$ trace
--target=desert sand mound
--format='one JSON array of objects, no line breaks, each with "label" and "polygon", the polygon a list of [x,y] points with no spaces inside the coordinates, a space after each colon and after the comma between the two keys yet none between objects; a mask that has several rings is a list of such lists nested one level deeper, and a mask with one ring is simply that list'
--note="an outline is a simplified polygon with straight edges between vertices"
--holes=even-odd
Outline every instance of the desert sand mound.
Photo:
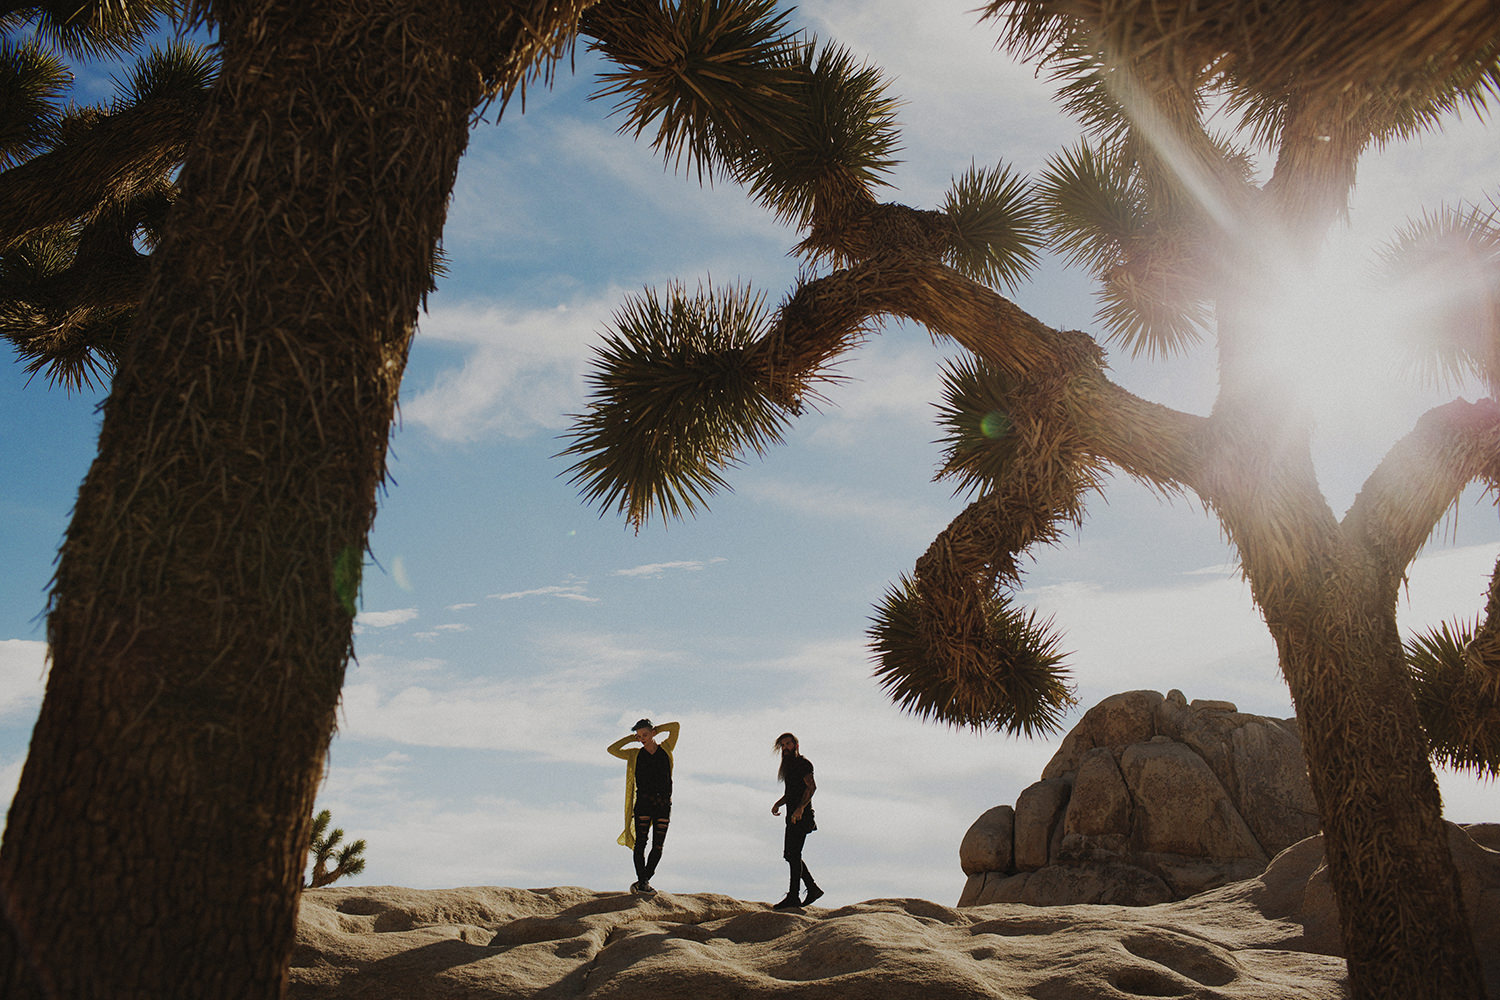
[{"label": "desert sand mound", "polygon": [[1331,1000],[1345,996],[1343,959],[1312,950],[1327,929],[1309,925],[1302,899],[1317,854],[1294,849],[1281,855],[1263,876],[1180,901],[1145,907],[1080,905],[1039,908],[1013,902],[955,909],[916,899],[876,900],[835,909],[777,912],[762,904],[706,893],[641,897],[576,888],[416,890],[386,887],[325,888],[304,893],[290,995],[294,998],[620,998],[651,1000],[759,997],[919,1000],[1029,997],[1038,1000],[1120,1000],[1132,997],[1234,998],[1238,1000]]}]

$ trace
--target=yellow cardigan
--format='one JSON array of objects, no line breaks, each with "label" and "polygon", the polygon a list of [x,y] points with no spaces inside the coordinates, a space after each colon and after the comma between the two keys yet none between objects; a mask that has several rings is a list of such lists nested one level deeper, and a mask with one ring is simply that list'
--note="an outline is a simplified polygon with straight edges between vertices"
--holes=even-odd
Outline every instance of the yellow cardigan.
[{"label": "yellow cardigan", "polygon": [[[606,752],[627,761],[624,830],[617,840],[620,845],[633,849],[635,845],[635,830],[632,816],[635,794],[635,765],[637,756],[642,750],[641,746],[626,748],[626,744],[638,741],[638,736],[631,734],[610,745]],[[670,761],[680,732],[680,723],[670,722],[656,727],[655,734],[666,732],[668,736],[658,744],[668,755]]]}]

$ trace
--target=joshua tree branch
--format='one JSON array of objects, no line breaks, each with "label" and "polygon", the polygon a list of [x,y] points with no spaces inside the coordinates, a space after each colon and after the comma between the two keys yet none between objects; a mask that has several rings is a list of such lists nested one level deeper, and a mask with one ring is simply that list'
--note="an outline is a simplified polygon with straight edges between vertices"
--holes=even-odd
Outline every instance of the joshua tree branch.
[{"label": "joshua tree branch", "polygon": [[954,340],[1022,384],[1052,383],[1085,452],[1168,491],[1195,485],[1201,478],[1201,449],[1208,427],[1205,419],[1141,400],[1105,377],[1102,351],[1087,334],[1051,329],[996,292],[935,261],[884,259],[867,261],[802,284],[785,303],[771,332],[754,348],[752,361],[774,397],[794,402],[807,378],[827,361],[862,339],[869,323],[883,315],[902,316],[924,324],[930,330]]},{"label": "joshua tree branch", "polygon": [[1460,399],[1435,408],[1421,417],[1413,430],[1394,445],[1368,479],[1345,517],[1342,528],[1346,538],[1360,542],[1399,573],[1415,557],[1437,524],[1468,483],[1483,479],[1493,488],[1500,485],[1500,403],[1487,399],[1472,403]]},{"label": "joshua tree branch", "polygon": [[[0,174],[0,247],[7,247],[41,230],[91,215],[102,202],[159,180],[180,162],[201,118],[201,101],[163,99],[103,116],[54,149]],[[58,184],[58,177],[70,178],[68,184]]]}]

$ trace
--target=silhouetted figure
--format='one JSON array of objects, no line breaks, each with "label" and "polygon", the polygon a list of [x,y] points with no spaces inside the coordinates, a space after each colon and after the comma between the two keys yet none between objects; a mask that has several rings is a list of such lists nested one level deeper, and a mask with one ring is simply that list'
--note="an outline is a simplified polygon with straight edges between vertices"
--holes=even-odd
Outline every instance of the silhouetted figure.
[{"label": "silhouetted figure", "polygon": [[[631,892],[650,893],[655,891],[649,883],[660,861],[670,818],[672,791],[672,752],[680,733],[680,724],[674,721],[655,727],[649,719],[642,719],[634,725],[634,732],[607,747],[609,753],[627,761],[625,828],[617,842],[632,849],[637,880],[630,886]],[[648,835],[652,842],[649,856],[645,853]],[[661,744],[655,740],[659,733],[667,733]],[[627,745],[637,742],[641,745],[632,747]]]},{"label": "silhouetted figure", "polygon": [[[775,747],[782,754],[778,777],[785,785],[785,793],[772,806],[772,815],[779,815],[782,804],[787,806],[784,848],[784,857],[790,866],[790,884],[787,896],[772,907],[778,911],[811,904],[823,895],[823,891],[814,881],[802,858],[803,848],[807,834],[817,829],[811,802],[816,786],[813,775],[813,763],[801,755],[798,739],[792,733],[784,733],[775,740]],[[799,899],[799,882],[806,885],[807,897]]]}]

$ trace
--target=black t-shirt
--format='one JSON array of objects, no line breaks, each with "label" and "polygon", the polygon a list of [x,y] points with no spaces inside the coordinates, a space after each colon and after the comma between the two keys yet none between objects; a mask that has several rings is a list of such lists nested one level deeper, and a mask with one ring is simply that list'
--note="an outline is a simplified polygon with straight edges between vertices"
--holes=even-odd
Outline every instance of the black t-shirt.
[{"label": "black t-shirt", "polygon": [[[814,767],[811,761],[805,757],[796,756],[784,761],[783,776],[786,792],[785,804],[786,808],[786,823],[792,825],[792,815],[802,803],[807,791],[806,777],[813,775]],[[805,808],[802,823],[807,824],[812,820],[813,808],[810,801]]]},{"label": "black t-shirt", "polygon": [[672,793],[671,759],[665,749],[659,746],[654,752],[648,752],[643,748],[636,754],[635,771],[635,784],[637,795],[655,795],[664,796],[669,799]]}]

